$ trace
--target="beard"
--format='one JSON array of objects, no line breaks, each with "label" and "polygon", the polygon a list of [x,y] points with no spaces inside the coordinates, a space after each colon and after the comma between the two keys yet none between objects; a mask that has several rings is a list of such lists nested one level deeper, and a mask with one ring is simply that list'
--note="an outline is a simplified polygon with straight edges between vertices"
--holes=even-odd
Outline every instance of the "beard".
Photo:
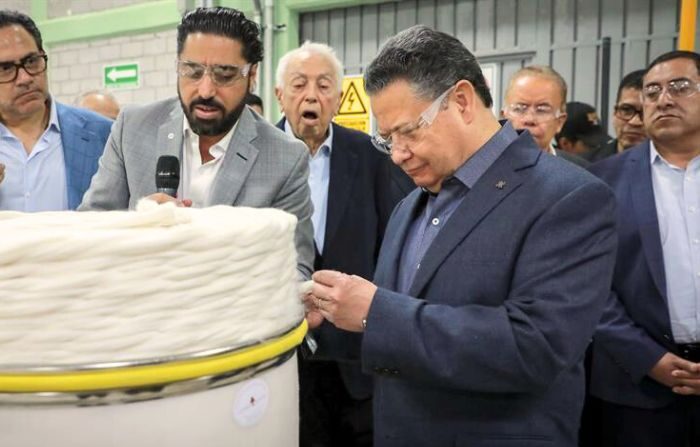
[{"label": "beard", "polygon": [[[245,107],[245,103],[241,99],[241,103],[232,110],[227,113],[224,105],[212,98],[205,99],[200,97],[195,99],[188,105],[185,104],[178,89],[178,94],[182,109],[186,117],[193,132],[201,136],[216,136],[226,134],[235,124],[238,120]],[[222,112],[222,117],[218,119],[201,119],[195,116],[194,108],[199,105],[215,108]]]}]

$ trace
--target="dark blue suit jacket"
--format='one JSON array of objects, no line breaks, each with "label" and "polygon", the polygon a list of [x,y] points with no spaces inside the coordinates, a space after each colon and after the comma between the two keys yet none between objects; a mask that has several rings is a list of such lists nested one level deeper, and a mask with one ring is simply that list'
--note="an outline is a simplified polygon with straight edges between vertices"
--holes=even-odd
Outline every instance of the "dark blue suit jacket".
[{"label": "dark blue suit jacket", "polygon": [[362,345],[362,368],[375,374],[375,446],[575,447],[584,393],[583,357],[609,291],[616,246],[613,194],[604,184],[588,173],[557,157],[546,156],[527,133],[522,133],[474,185],[429,247],[407,295],[396,293],[397,269],[409,224],[421,207],[424,193],[417,189],[398,205],[389,221],[374,281],[379,286],[371,306]]},{"label": "dark blue suit jacket", "polygon": [[[360,276],[371,280],[374,274],[376,262],[387,222],[395,205],[416,187],[412,181],[384,155],[374,148],[367,134],[332,123],[333,131],[326,228],[323,253],[316,253],[315,270],[330,269]],[[325,322],[313,332],[319,348],[312,359],[337,361],[346,388],[352,397],[357,399],[369,397],[372,391],[372,377],[362,373],[359,365],[361,334],[338,330],[331,323]],[[277,126],[284,131],[284,119]]]},{"label": "dark blue suit jacket", "polygon": [[112,121],[88,110],[72,107],[56,102],[58,119],[61,132],[61,137],[66,169],[68,202],[69,208],[73,210],[77,208],[89,186],[90,182],[98,167],[98,160],[102,154],[111,129]]},{"label": "dark blue suit jacket", "polygon": [[666,352],[677,352],[672,335],[667,303],[663,256],[651,177],[650,147],[647,141],[614,157],[605,159],[590,168],[591,172],[603,179],[614,191],[618,204],[619,249],[611,293],[594,340],[591,377],[591,394],[610,402],[643,408],[654,408],[666,405],[675,398],[671,390],[646,376],[650,370]]}]

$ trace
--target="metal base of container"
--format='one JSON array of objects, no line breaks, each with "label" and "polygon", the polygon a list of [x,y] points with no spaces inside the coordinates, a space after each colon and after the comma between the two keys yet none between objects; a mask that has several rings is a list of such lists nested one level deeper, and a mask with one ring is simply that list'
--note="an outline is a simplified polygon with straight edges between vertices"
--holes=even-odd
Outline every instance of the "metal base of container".
[{"label": "metal base of container", "polygon": [[[247,373],[250,377],[241,380],[241,371],[230,377],[206,378],[188,383],[185,387],[197,387],[206,382],[208,388],[198,392],[175,393],[169,396],[166,388],[153,391],[148,400],[107,404],[101,405],[88,397],[88,406],[72,404],[14,404],[6,400],[0,404],[0,446],[17,447],[118,447],[224,447],[241,446],[272,447],[293,447],[298,445],[298,383],[296,353],[290,356],[286,355],[265,369]],[[120,396],[139,395],[143,398],[149,390],[121,390]],[[107,392],[97,398],[106,399]]]}]

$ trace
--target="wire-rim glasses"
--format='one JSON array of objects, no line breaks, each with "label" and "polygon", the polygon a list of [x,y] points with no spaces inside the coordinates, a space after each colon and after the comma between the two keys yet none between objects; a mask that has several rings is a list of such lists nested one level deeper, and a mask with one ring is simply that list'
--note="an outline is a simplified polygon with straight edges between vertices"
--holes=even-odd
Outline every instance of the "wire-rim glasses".
[{"label": "wire-rim glasses", "polygon": [[438,115],[439,111],[445,108],[448,96],[456,86],[451,86],[433,101],[421,114],[416,122],[412,124],[409,124],[393,131],[386,139],[377,133],[372,136],[371,140],[375,148],[386,155],[392,155],[393,136],[397,135],[403,138],[420,128],[424,128],[430,126]]}]

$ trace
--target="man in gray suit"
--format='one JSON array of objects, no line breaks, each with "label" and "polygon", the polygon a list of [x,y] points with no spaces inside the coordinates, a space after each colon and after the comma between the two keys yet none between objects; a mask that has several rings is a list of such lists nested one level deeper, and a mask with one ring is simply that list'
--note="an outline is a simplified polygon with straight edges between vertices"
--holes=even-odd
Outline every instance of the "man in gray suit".
[{"label": "man in gray suit", "polygon": [[314,255],[311,216],[312,208],[307,180],[308,174],[308,152],[304,144],[288,136],[245,107],[244,98],[255,79],[258,65],[262,58],[262,46],[257,25],[239,11],[229,8],[199,8],[186,14],[178,28],[177,60],[179,101],[174,98],[141,107],[125,109],[114,125],[98,170],[81,205],[80,210],[107,210],[133,208],[140,198],[149,197],[161,203],[176,200],[164,194],[157,193],[154,179],[158,157],[165,155],[177,156],[182,160],[181,181],[177,196],[179,204],[186,206],[208,206],[222,204],[238,206],[279,208],[297,216],[296,244],[298,253],[298,269],[302,277],[310,277]]}]

